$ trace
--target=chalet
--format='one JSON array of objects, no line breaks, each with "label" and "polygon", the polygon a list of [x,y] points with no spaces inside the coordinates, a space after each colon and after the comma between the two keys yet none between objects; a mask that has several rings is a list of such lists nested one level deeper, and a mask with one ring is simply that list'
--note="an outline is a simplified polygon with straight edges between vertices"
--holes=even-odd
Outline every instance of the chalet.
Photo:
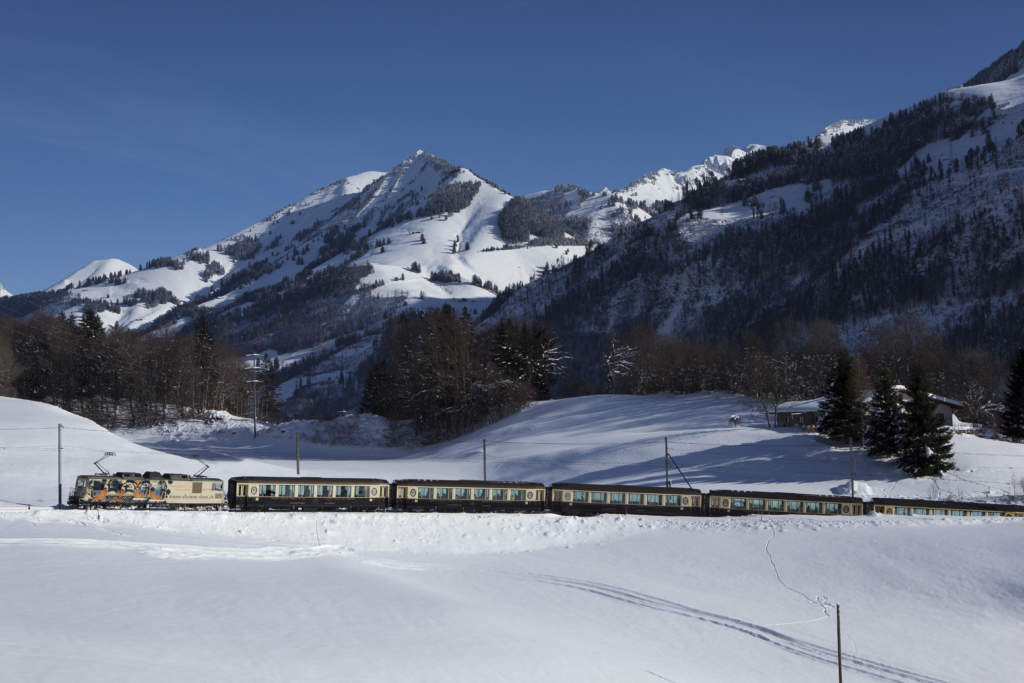
[{"label": "chalet", "polygon": [[776,410],[776,427],[796,427],[813,428],[817,426],[821,410],[821,402],[825,400],[823,396],[819,398],[801,401],[792,401],[779,404]]},{"label": "chalet", "polygon": [[[942,415],[945,426],[953,427],[955,423],[959,421],[953,412],[957,410],[962,410],[966,407],[964,403],[956,400],[931,393],[928,395],[936,404],[935,412]],[[910,395],[906,387],[902,385],[894,385],[893,388],[902,402],[907,403],[910,399]],[[871,400],[869,394],[867,400]]]},{"label": "chalet", "polygon": [[[821,407],[824,397],[800,401],[792,401],[779,404],[776,411],[776,427],[795,427],[812,428],[816,427],[821,416]],[[953,399],[930,393],[929,395],[936,404],[935,412],[943,417],[943,421],[946,426],[953,427],[960,431],[970,431],[970,425],[961,422],[955,415],[955,411],[962,410],[966,407],[964,403]],[[893,388],[902,402],[906,403],[911,399],[906,386],[894,384]],[[872,392],[867,392],[861,397],[861,401],[866,404],[871,400]]]}]

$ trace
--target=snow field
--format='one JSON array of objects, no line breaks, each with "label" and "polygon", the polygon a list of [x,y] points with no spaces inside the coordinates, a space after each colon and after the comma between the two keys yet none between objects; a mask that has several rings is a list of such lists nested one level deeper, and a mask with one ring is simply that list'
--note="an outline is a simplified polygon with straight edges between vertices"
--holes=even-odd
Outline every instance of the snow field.
[{"label": "snow field", "polygon": [[[114,652],[119,672],[156,660],[175,665],[146,671],[155,681],[208,676],[266,681],[282,679],[422,680],[443,673],[454,680],[478,680],[482,670],[499,682],[541,673],[569,680],[819,680],[834,675],[834,605],[842,604],[846,680],[1014,680],[1019,644],[1020,583],[1012,568],[1023,547],[1017,520],[821,520],[809,518],[692,520],[611,517],[579,520],[545,515],[288,514],[103,512],[100,523],[79,512],[34,511],[0,514],[0,581],[8,609],[0,624],[0,637],[17,645],[5,665],[15,681],[72,676],[81,680],[109,680],[109,666],[82,666]],[[605,533],[589,536],[572,531],[589,527]],[[556,534],[524,543],[542,529]]]},{"label": "snow field", "polygon": [[[571,681],[829,680],[835,675],[835,605],[842,605],[845,681],[1018,681],[1024,588],[1018,561],[1024,549],[1024,520],[1007,518],[787,517],[722,518],[394,513],[269,513],[55,510],[55,422],[65,424],[65,490],[105,449],[119,452],[105,463],[115,470],[195,472],[197,455],[211,464],[210,476],[294,473],[294,433],[310,427],[302,423],[265,427],[254,441],[243,417],[113,433],[45,404],[0,398],[0,499],[34,505],[0,504],[0,631],[5,679],[102,681],[144,672],[149,680],[352,680],[417,681],[442,675],[453,681],[517,681],[537,675]],[[478,478],[481,440],[487,438],[490,478],[655,484],[664,481],[663,437],[694,487],[839,493],[847,483],[849,456],[800,431],[763,429],[761,416],[741,398],[718,393],[688,396],[596,396],[544,402],[459,440],[421,449],[302,443],[302,474],[383,477]],[[954,447],[959,469],[937,483],[906,480],[891,465],[856,456],[859,493],[929,497],[935,486],[957,488],[982,499],[993,481],[1009,481],[1024,456],[1024,445],[959,436]],[[384,436],[372,419],[340,432],[372,443]],[[728,426],[733,413],[742,417],[741,427]]]}]

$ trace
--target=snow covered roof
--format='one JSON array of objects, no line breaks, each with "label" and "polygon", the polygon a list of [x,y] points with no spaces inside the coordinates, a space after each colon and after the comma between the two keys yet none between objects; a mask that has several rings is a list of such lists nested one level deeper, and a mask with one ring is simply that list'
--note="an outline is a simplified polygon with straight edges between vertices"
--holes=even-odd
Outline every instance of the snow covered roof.
[{"label": "snow covered roof", "polygon": [[824,401],[824,397],[818,397],[818,398],[806,400],[785,402],[778,405],[777,412],[796,413],[802,413],[815,412],[819,411],[821,402]]}]

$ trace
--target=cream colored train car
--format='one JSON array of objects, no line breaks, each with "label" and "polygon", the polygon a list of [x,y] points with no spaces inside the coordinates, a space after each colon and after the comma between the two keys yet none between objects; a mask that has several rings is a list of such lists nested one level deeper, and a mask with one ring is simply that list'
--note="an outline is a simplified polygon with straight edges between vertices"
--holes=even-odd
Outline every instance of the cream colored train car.
[{"label": "cream colored train car", "polygon": [[864,502],[856,497],[832,496],[776,492],[760,492],[721,490],[715,490],[706,494],[708,502],[707,515],[788,514],[857,516],[864,514]]},{"label": "cream colored train car", "polygon": [[870,503],[871,511],[880,514],[915,516],[994,517],[1024,517],[1024,508],[1019,506],[985,503],[971,503],[959,501],[935,501],[908,499],[876,498]]},{"label": "cream colored train car", "polygon": [[339,511],[363,511],[386,510],[390,505],[390,485],[386,480],[362,478],[276,477],[247,476],[230,478],[228,484],[228,505],[233,509],[246,511],[263,510]]},{"label": "cream colored train car", "polygon": [[512,512],[543,511],[546,505],[546,489],[543,484],[534,482],[513,482],[470,480],[399,480],[392,483],[395,489],[394,506],[396,510],[454,512],[488,512],[495,511]]},{"label": "cream colored train car", "polygon": [[551,486],[551,510],[560,514],[577,515],[593,515],[605,513],[618,514],[693,515],[702,514],[703,496],[700,490],[688,488],[633,486],[602,484],[557,483]]}]

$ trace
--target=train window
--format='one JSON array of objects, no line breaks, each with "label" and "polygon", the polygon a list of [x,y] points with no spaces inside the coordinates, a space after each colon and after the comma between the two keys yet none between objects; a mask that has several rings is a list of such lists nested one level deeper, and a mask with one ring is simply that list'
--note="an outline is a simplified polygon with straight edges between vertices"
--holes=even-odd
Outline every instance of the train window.
[{"label": "train window", "polygon": [[938,508],[932,508],[931,511],[931,515],[936,516],[943,516],[947,515],[947,510]]},{"label": "train window", "polygon": [[821,503],[817,502],[806,502],[805,505],[805,511],[808,513],[814,513],[816,514],[821,512]]},{"label": "train window", "polygon": [[631,504],[642,504],[642,494],[638,493],[628,493],[628,502]]},{"label": "train window", "polygon": [[470,499],[471,495],[471,489],[467,488],[455,488],[455,498],[458,500],[466,500]]},{"label": "train window", "polygon": [[621,492],[613,492],[609,494],[609,502],[615,504],[623,504],[625,501],[625,494]]},{"label": "train window", "polygon": [[592,503],[606,503],[606,492],[592,492],[590,495],[590,499]]},{"label": "train window", "polygon": [[487,500],[488,496],[488,489],[481,488],[473,489],[473,498],[476,500]]},{"label": "train window", "polygon": [[354,489],[354,496],[364,498],[369,497],[369,486],[355,486]]},{"label": "train window", "polygon": [[507,499],[507,489],[492,489],[491,492],[491,500],[501,501]]},{"label": "train window", "polygon": [[259,496],[274,496],[276,493],[276,486],[274,485],[263,484],[258,487]]},{"label": "train window", "polygon": [[[351,497],[351,487],[346,485],[335,486],[336,497]],[[402,491],[404,492],[404,488]]]},{"label": "train window", "polygon": [[748,503],[751,510],[760,510],[764,509],[764,499],[749,499]]},{"label": "train window", "polygon": [[515,501],[524,501],[526,498],[526,489],[510,489],[510,500]]},{"label": "train window", "polygon": [[825,510],[826,514],[839,514],[839,503],[825,503]]},{"label": "train window", "polygon": [[924,508],[913,508],[913,514],[916,515],[927,515],[929,514],[928,509]]},{"label": "train window", "polygon": [[648,494],[646,497],[646,503],[649,505],[662,505],[662,496],[659,494]]},{"label": "train window", "polygon": [[967,512],[969,516],[983,516],[986,514],[982,511],[975,510],[971,510]]},{"label": "train window", "polygon": [[746,498],[732,498],[731,501],[730,507],[734,509],[746,509]]},{"label": "train window", "polygon": [[797,501],[786,501],[786,511],[789,513],[798,513],[802,511],[802,506],[801,502]]},{"label": "train window", "polygon": [[120,480],[114,479],[110,479],[108,486],[109,490],[117,492],[121,490],[122,485]]},{"label": "train window", "polygon": [[783,507],[783,500],[767,500],[767,509],[771,511],[781,511]]},{"label": "train window", "polygon": [[895,509],[895,515],[910,515],[910,509],[906,507],[901,507],[897,506]]},{"label": "train window", "polygon": [[214,483],[213,481],[212,487],[214,491],[219,491],[223,490],[223,482],[219,481],[215,481]]},{"label": "train window", "polygon": [[314,494],[314,485],[298,485],[298,493],[299,497],[312,497]]},{"label": "train window", "polygon": [[333,490],[333,486],[329,485],[321,485],[317,487],[317,495],[320,497],[331,497]]},{"label": "train window", "polygon": [[436,489],[436,498],[440,500],[447,500],[451,498],[451,489],[446,487],[441,489],[440,487]]},{"label": "train window", "polygon": [[418,487],[417,492],[419,498],[433,498],[433,488],[429,487]]},{"label": "train window", "polygon": [[583,491],[572,491],[572,502],[588,502],[588,496],[587,492]]}]

